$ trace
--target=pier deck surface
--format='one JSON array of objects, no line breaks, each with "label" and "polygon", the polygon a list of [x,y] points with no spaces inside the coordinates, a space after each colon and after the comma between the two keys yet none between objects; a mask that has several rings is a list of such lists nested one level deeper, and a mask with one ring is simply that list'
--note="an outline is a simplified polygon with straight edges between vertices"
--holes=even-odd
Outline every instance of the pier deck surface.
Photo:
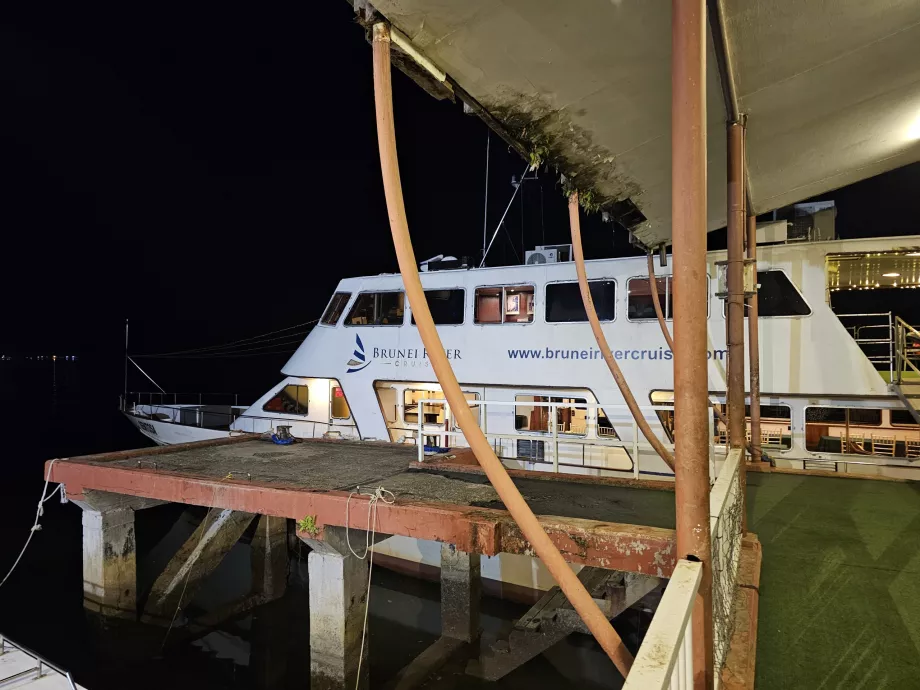
[{"label": "pier deck surface", "polygon": [[[57,460],[51,468],[52,481],[65,483],[68,496],[78,499],[90,490],[299,519],[310,516],[320,538],[326,525],[364,529],[367,525],[368,497],[350,494],[358,487],[370,493],[380,485],[397,496],[395,505],[378,504],[377,532],[455,543],[461,550],[492,555],[499,553],[531,553],[530,547],[483,474],[438,467],[437,463],[418,465],[415,447],[388,443],[310,440],[285,447],[247,437],[227,440]],[[674,564],[674,493],[576,477],[564,480],[547,475],[543,478],[515,476],[516,484],[566,558],[575,563],[668,576]]]},{"label": "pier deck surface", "polygon": [[763,550],[756,669],[758,690],[802,688],[920,688],[920,484],[846,478],[748,473],[748,527],[758,535]]}]

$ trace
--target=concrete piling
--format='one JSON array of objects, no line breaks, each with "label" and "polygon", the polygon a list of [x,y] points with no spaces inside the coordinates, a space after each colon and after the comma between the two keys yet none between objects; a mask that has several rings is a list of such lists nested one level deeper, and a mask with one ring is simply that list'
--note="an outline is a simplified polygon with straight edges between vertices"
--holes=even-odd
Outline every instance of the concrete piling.
[{"label": "concrete piling", "polygon": [[441,544],[441,626],[442,636],[466,642],[471,642],[478,638],[480,630],[480,598],[481,592],[480,555],[463,552],[450,544]]}]

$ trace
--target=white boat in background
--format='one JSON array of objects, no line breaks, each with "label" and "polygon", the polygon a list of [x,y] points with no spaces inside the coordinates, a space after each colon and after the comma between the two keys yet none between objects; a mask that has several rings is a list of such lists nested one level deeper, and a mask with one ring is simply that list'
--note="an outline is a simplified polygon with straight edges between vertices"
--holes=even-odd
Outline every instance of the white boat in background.
[{"label": "white boat in background", "polygon": [[[911,382],[920,354],[920,333],[889,312],[885,292],[920,287],[920,236],[768,244],[758,248],[762,444],[775,466],[920,478],[920,418],[913,406]],[[482,428],[507,467],[670,481],[672,473],[639,434],[607,369],[587,323],[571,260],[496,268],[444,268],[430,264],[421,276],[444,347]],[[404,296],[400,274],[342,279],[319,322],[281,370],[285,378],[250,406],[182,403],[163,394],[143,394],[122,400],[122,412],[142,433],[161,444],[218,438],[241,432],[269,433],[282,424],[297,438],[340,437],[455,447],[467,445],[444,401]],[[673,366],[653,310],[645,256],[588,261],[586,267],[594,300],[613,352],[649,423],[667,446],[673,442]],[[713,402],[725,403],[725,319],[718,284],[718,267],[726,253],[709,252],[709,389]],[[844,314],[841,297],[849,290],[877,290],[879,307],[871,313]],[[394,552],[437,564],[439,555],[404,541]],[[657,275],[656,288],[670,318],[670,266]],[[725,429],[713,421],[713,444],[724,443]]]},{"label": "white boat in background", "polygon": [[83,686],[76,684],[69,672],[59,668],[38,654],[0,634],[0,688],[7,690],[79,690],[87,690]]}]

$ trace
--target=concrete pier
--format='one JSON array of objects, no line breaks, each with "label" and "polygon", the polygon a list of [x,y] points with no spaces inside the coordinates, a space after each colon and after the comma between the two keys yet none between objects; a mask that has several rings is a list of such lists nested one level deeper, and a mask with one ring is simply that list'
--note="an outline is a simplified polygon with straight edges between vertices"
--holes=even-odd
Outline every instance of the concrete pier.
[{"label": "concrete pier", "polygon": [[461,551],[451,544],[441,544],[441,622],[442,636],[466,642],[471,642],[478,638],[480,630],[480,598],[481,594],[480,555]]},{"label": "concrete pier", "polygon": [[83,573],[84,607],[91,611],[107,616],[135,619],[136,615],[137,593],[135,521],[135,511],[158,505],[160,501],[88,490],[80,501],[73,501],[82,509],[83,539]]},{"label": "concrete pier", "polygon": [[289,563],[288,546],[288,521],[284,518],[261,515],[258,520],[251,544],[252,589],[254,594],[260,594],[265,602],[272,601],[283,596],[286,590]]},{"label": "concrete pier", "polygon": [[[363,656],[361,660],[361,644],[368,584],[368,560],[355,557],[347,546],[345,529],[326,526],[321,540],[298,535],[311,549],[308,559],[309,580],[310,634],[310,687],[316,690],[333,690],[369,687],[368,665],[367,661],[368,645],[364,645]],[[350,530],[350,537],[358,554],[364,553],[365,533],[360,530]]]}]

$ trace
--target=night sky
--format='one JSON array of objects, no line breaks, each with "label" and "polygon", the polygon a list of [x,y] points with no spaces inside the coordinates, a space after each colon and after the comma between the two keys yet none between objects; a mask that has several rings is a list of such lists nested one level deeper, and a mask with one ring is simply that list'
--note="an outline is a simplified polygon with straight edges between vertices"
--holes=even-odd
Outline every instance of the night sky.
[{"label": "night sky", "polygon": [[[346,0],[328,0],[269,10],[255,5],[169,8],[165,5],[92,7],[77,3],[55,6],[8,2],[0,17],[0,68],[5,106],[0,111],[4,326],[0,332],[0,349],[9,352],[76,352],[121,370],[124,318],[132,319],[132,350],[145,353],[188,348],[244,337],[318,318],[340,277],[396,271],[380,178],[373,107],[371,52]],[[436,101],[398,72],[394,77],[397,137],[410,225],[418,259],[440,253],[477,256],[482,244],[486,126],[456,104]],[[828,195],[839,203],[838,230],[842,237],[914,233],[919,208],[920,166],[911,166]],[[490,264],[514,263],[523,246],[568,241],[565,201],[552,173],[541,171],[541,180],[524,184],[523,207],[516,203],[490,257]],[[489,227],[491,232],[512,192],[511,175],[519,175],[524,163],[494,135],[492,139]],[[592,216],[584,225],[589,258],[629,253],[626,235]],[[275,380],[283,355],[258,364]]]}]

